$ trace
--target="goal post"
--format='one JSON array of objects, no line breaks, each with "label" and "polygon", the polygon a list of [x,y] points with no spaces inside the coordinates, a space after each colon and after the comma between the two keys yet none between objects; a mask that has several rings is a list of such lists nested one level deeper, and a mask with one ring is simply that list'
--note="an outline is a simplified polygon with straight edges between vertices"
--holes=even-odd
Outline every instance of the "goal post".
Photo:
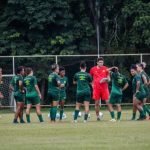
[{"label": "goal post", "polygon": [[[48,75],[50,72],[50,65],[53,63],[57,63],[61,66],[64,66],[66,70],[66,75],[69,79],[69,87],[67,91],[68,98],[67,98],[66,102],[66,106],[71,106],[75,104],[75,94],[76,88],[73,84],[72,82],[73,76],[78,70],[79,72],[79,65],[82,60],[86,61],[87,65],[87,72],[89,72],[90,68],[96,65],[96,61],[97,55],[30,55],[26,55],[24,56],[0,56],[0,66],[3,70],[3,78],[4,82],[0,87],[0,91],[5,94],[4,95],[4,99],[0,101],[2,105],[8,107],[13,108],[14,111],[15,109],[15,104],[13,96],[13,95],[14,94],[9,92],[9,87],[10,81],[15,74],[15,71],[18,66],[28,66],[33,68],[36,78],[37,76],[39,86],[41,91],[44,98],[42,102],[43,107],[50,104],[47,100],[47,79]],[[147,71],[149,75],[150,73],[150,60],[149,58],[150,54],[104,54],[99,56],[105,57],[104,58],[105,62],[105,65],[109,67],[115,65],[119,67],[120,71],[126,74],[128,78],[130,78],[130,74],[129,69],[131,64],[144,61],[148,64]],[[127,94],[127,96],[123,101],[124,104],[131,103],[131,100],[127,101],[129,94]],[[131,93],[131,88],[129,92]],[[92,103],[93,105],[93,100]]]}]

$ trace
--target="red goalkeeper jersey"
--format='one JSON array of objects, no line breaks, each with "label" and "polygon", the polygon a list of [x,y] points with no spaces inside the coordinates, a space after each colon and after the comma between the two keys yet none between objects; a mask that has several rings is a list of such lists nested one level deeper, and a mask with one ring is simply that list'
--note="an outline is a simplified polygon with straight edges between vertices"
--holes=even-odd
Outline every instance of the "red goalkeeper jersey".
[{"label": "red goalkeeper jersey", "polygon": [[102,88],[107,88],[108,87],[108,83],[107,82],[103,83],[100,83],[100,82],[103,78],[107,78],[109,74],[108,68],[105,66],[97,67],[99,66],[95,66],[90,69],[90,73],[93,78],[93,88],[97,89]]}]

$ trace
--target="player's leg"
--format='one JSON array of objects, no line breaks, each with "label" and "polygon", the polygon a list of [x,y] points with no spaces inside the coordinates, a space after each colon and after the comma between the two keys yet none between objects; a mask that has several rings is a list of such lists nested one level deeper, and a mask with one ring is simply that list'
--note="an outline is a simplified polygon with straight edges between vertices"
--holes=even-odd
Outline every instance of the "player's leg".
[{"label": "player's leg", "polygon": [[121,117],[122,107],[121,109],[121,104],[116,104],[117,108],[117,120],[120,121]]},{"label": "player's leg", "polygon": [[87,122],[89,111],[89,101],[84,101],[85,112],[84,113],[84,122]]},{"label": "player's leg", "polygon": [[[1,101],[4,97],[2,93],[0,91],[0,109],[1,107]],[[2,118],[1,114],[0,117],[1,118]]]},{"label": "player's leg", "polygon": [[52,105],[50,112],[51,120],[52,123],[56,121],[57,108],[59,101],[53,100]]},{"label": "player's leg", "polygon": [[38,118],[40,122],[44,122],[41,111],[41,106],[39,102],[37,105],[36,103],[36,111]]},{"label": "player's leg", "polygon": [[136,97],[134,97],[135,101],[135,105],[139,112],[141,116],[139,119],[140,120],[142,120],[146,118],[143,108],[141,105],[141,101]]},{"label": "player's leg", "polygon": [[95,109],[97,120],[98,121],[100,121],[99,113],[100,111],[100,103],[99,105],[100,101],[101,100],[95,100]]},{"label": "player's leg", "polygon": [[24,119],[23,118],[23,114],[24,106],[24,102],[20,102],[20,114],[19,112],[20,123],[25,123]]},{"label": "player's leg", "polygon": [[[109,112],[110,112],[110,106],[111,108],[109,101],[110,93],[109,95],[109,90],[106,86],[106,88],[102,90],[101,94],[101,98],[104,102],[105,101],[106,104]],[[114,99],[115,101],[115,98]]]},{"label": "player's leg", "polygon": [[148,119],[150,119],[150,110],[147,105],[146,102],[147,102],[147,98],[146,97],[143,101],[143,108],[145,115],[147,112],[148,116]]},{"label": "player's leg", "polygon": [[89,106],[91,97],[91,93],[90,92],[86,92],[84,98],[84,105],[85,109],[84,116],[84,122],[87,122],[89,111]]},{"label": "player's leg", "polygon": [[113,94],[114,93],[111,93],[109,101],[109,109],[111,117],[111,120],[109,121],[113,121],[114,120],[115,122],[115,116],[113,106],[114,103],[115,105],[115,98]]},{"label": "player's leg", "polygon": [[30,117],[30,109],[32,108],[32,104],[31,103],[27,103],[26,113],[26,117],[27,123],[30,123],[31,122]]},{"label": "player's leg", "polygon": [[116,95],[116,100],[117,114],[117,120],[120,121],[121,117],[122,107],[121,109],[122,96],[123,95]]},{"label": "player's leg", "polygon": [[99,89],[93,89],[93,98],[95,102],[95,109],[97,120],[98,122],[100,119],[99,115],[100,107],[100,98],[101,98],[100,94],[101,94]]},{"label": "player's leg", "polygon": [[60,120],[62,120],[63,115],[64,111],[64,107],[65,101],[63,100],[61,100],[59,104],[60,104]]},{"label": "player's leg", "polygon": [[78,116],[80,109],[80,108],[82,104],[83,103],[81,103],[77,101],[76,104],[74,114],[74,121],[76,124]]},{"label": "player's leg", "polygon": [[136,118],[137,107],[136,106],[136,101],[134,97],[133,100],[133,111],[131,120],[135,120]]},{"label": "player's leg", "polygon": [[18,123],[18,119],[21,107],[20,108],[20,103],[16,101],[16,104],[17,108],[14,116],[13,123]]},{"label": "player's leg", "polygon": [[59,91],[54,92],[56,91],[52,91],[48,93],[49,99],[51,104],[50,113],[51,122],[54,123],[56,119],[57,107],[59,103],[60,95]]}]

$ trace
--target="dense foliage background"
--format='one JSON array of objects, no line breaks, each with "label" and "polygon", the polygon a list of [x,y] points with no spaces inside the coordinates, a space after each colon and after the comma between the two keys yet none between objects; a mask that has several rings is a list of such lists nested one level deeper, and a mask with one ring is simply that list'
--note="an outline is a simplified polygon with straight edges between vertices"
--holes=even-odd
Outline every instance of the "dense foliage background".
[{"label": "dense foliage background", "polygon": [[[97,54],[97,40],[96,36],[97,34],[96,25],[99,24],[100,34],[100,53],[104,54],[119,53],[148,53],[150,45],[150,4],[149,0],[0,0],[0,55],[31,55],[40,54],[44,55],[51,54],[49,55],[70,54]],[[47,81],[48,70],[51,63],[55,62],[54,58],[33,59],[31,58],[26,59],[16,58],[15,61],[15,66],[24,65],[29,65],[33,67],[38,78],[43,97],[46,95]],[[59,58],[57,62],[65,67],[69,78],[70,86],[69,91],[71,100],[75,98],[72,93],[75,95],[75,87],[72,86],[72,81],[73,75],[79,68],[79,62],[84,58]],[[104,60],[108,66],[117,65],[120,69],[130,80],[129,71],[130,64],[140,60],[140,57],[112,57],[108,57]],[[8,69],[3,69],[4,73],[9,74],[9,70],[11,74],[12,64],[12,60],[7,58],[4,62],[3,58],[0,61],[1,67]],[[95,64],[95,58],[86,58],[89,68]],[[128,90],[126,98],[128,102],[132,100],[127,97],[131,97],[131,89]],[[149,58],[145,56],[144,60],[148,62]]]},{"label": "dense foliage background", "polygon": [[[0,0],[0,55],[13,55],[36,54],[97,54],[96,29],[96,23],[99,22],[100,28],[100,33],[101,53],[134,53],[149,52],[150,40],[150,2],[147,0]],[[97,16],[99,10],[100,17]]]}]

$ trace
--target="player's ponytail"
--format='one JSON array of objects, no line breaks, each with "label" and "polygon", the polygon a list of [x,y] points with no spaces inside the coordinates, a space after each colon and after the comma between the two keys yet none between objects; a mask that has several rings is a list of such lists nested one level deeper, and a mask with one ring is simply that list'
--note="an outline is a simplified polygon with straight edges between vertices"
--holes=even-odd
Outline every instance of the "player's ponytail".
[{"label": "player's ponytail", "polygon": [[25,67],[25,74],[28,75],[33,71],[31,67],[27,67],[26,69]]},{"label": "player's ponytail", "polygon": [[81,61],[80,64],[80,68],[82,69],[86,68],[86,64],[85,61]]}]

